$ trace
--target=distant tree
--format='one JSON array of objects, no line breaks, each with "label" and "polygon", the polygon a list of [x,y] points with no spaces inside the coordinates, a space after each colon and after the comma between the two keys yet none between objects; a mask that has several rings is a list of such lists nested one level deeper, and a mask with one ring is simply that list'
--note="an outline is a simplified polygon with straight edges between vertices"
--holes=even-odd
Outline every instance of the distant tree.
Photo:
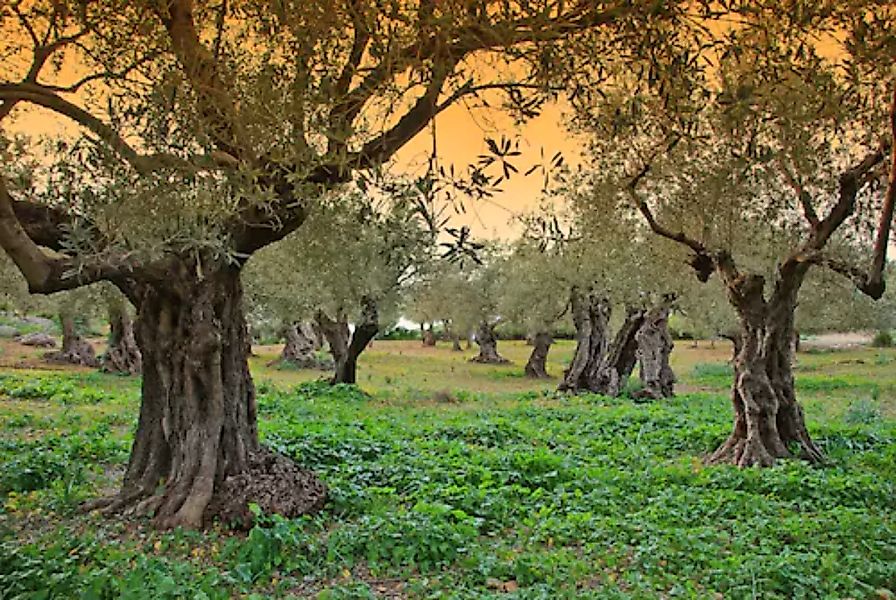
[{"label": "distant tree", "polygon": [[548,354],[553,341],[553,331],[558,321],[567,313],[568,295],[563,291],[569,286],[565,271],[566,265],[562,263],[562,257],[538,247],[533,241],[525,239],[515,245],[503,265],[503,285],[499,295],[498,310],[507,322],[522,328],[532,343],[532,351],[525,366],[525,375],[534,378],[549,378],[546,365]]},{"label": "distant tree", "polygon": [[433,232],[428,230],[411,198],[401,195],[394,198],[384,197],[378,206],[373,206],[359,193],[351,193],[323,203],[313,211],[302,230],[257,253],[245,268],[244,279],[252,304],[274,315],[288,330],[286,353],[296,352],[300,343],[306,351],[314,344],[301,329],[302,323],[314,321],[327,341],[333,358],[333,383],[355,383],[358,358],[387,321],[382,318],[395,313],[402,290],[416,274],[418,264],[426,264],[434,249]]},{"label": "distant tree", "polygon": [[[858,290],[853,283],[830,270],[814,269],[808,274],[803,285],[803,291],[800,295],[795,315],[795,327],[801,333],[812,334],[869,330],[886,331],[896,328],[896,294],[889,285],[880,300],[875,300]],[[888,277],[892,269],[888,267],[887,272]]]},{"label": "distant tree", "polygon": [[430,263],[413,282],[405,295],[404,310],[409,318],[420,323],[430,323],[430,330],[433,323],[441,323],[452,344],[452,350],[457,351],[463,350],[459,341],[463,338],[468,340],[476,325],[476,315],[469,309],[469,300],[474,294],[468,276],[462,265],[439,257]]},{"label": "distant tree", "polygon": [[481,260],[475,264],[470,264],[465,267],[467,280],[466,293],[462,298],[463,306],[470,320],[475,323],[474,338],[479,350],[478,354],[470,359],[473,362],[487,364],[503,364],[511,362],[499,354],[497,328],[506,321],[506,317],[501,311],[501,300],[504,295],[508,273],[508,259],[505,249],[493,243],[480,254]]},{"label": "distant tree", "polygon": [[139,375],[142,371],[142,358],[135,334],[130,304],[126,298],[117,290],[108,286],[103,289],[108,313],[109,325],[109,332],[106,351],[100,356],[100,363],[104,371],[121,374],[132,375]]},{"label": "distant tree", "polygon": [[[668,330],[669,299],[676,295],[680,285],[681,266],[652,238],[633,232],[631,218],[619,211],[611,194],[588,185],[576,174],[561,180],[561,185],[554,191],[569,208],[560,214],[550,205],[527,220],[528,236],[538,242],[542,252],[552,255],[551,284],[542,288],[539,298],[549,293],[561,294],[567,304],[576,332],[576,350],[559,386],[560,391],[581,392],[586,391],[613,396],[621,394],[636,366],[640,361],[645,397],[663,397],[672,394],[673,375],[668,363],[673,345]],[[613,335],[611,318],[614,304],[624,307],[623,317]],[[640,351],[637,337],[651,308],[651,324],[641,337],[644,349]],[[663,374],[667,381],[657,389],[658,380],[648,373]]]}]

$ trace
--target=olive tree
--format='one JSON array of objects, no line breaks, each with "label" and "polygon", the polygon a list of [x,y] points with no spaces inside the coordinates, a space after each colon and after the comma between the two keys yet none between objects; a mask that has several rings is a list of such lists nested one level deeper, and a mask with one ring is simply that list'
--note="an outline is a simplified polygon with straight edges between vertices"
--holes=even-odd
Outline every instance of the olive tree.
[{"label": "olive tree", "polygon": [[[576,350],[559,386],[561,391],[598,393],[613,396],[622,393],[636,365],[640,362],[644,397],[657,398],[673,395],[674,376],[669,365],[672,343],[668,328],[669,313],[680,286],[680,266],[650,237],[632,231],[632,218],[618,210],[612,195],[592,185],[579,172],[558,178],[559,185],[552,191],[567,209],[558,211],[555,204],[527,218],[527,237],[536,241],[543,260],[549,261],[550,274],[543,276],[545,284],[530,301],[533,307],[561,300],[567,308],[576,332]],[[621,305],[624,311],[617,325],[612,322],[614,305]]]},{"label": "olive tree", "polygon": [[[289,335],[306,337],[300,330],[300,323],[314,321],[327,341],[334,365],[333,383],[355,383],[358,358],[381,329],[387,315],[395,313],[402,290],[417,272],[418,265],[427,264],[434,249],[433,234],[418,213],[418,205],[407,197],[384,198],[374,206],[361,193],[352,193],[315,207],[309,216],[306,225],[283,240],[258,252],[249,262],[244,273],[244,281],[253,304],[265,307],[289,327]],[[288,343],[283,351],[295,351]]]},{"label": "olive tree", "polygon": [[439,257],[433,260],[414,278],[405,295],[402,312],[409,318],[422,324],[440,322],[452,343],[452,351],[462,351],[460,341],[463,337],[469,342],[471,334],[477,325],[475,312],[469,309],[469,298],[474,294],[466,271],[460,263]]},{"label": "olive tree", "polygon": [[[701,282],[717,273],[740,323],[732,398],[735,415],[733,434],[708,458],[708,462],[767,466],[794,454],[815,463],[824,459],[821,450],[810,437],[795,393],[792,369],[795,310],[804,281],[812,267],[828,268],[846,276],[860,292],[877,299],[884,293],[884,273],[896,184],[892,138],[896,130],[896,93],[892,57],[893,12],[878,6],[857,4],[846,7],[814,6],[795,22],[769,4],[744,17],[745,28],[730,33],[735,42],[698,91],[678,90],[692,110],[669,110],[669,97],[643,92],[620,72],[619,84],[628,90],[591,111],[588,125],[595,134],[596,178],[617,191],[620,202],[630,207],[656,235],[682,247]],[[813,37],[838,28],[844,35],[828,37],[837,53],[821,52]]]},{"label": "olive tree", "polygon": [[568,284],[561,257],[525,238],[514,246],[503,266],[504,282],[499,297],[498,310],[506,321],[523,329],[532,343],[532,351],[524,368],[526,376],[534,378],[549,378],[546,365],[550,347],[553,343],[553,332],[557,323],[567,312],[569,297],[564,291]]}]

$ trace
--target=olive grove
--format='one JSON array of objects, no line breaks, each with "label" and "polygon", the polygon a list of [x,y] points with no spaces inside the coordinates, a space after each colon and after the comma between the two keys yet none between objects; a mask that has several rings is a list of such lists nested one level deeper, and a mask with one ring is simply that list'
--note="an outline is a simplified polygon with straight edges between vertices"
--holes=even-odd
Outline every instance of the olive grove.
[{"label": "olive grove", "polygon": [[[32,293],[50,293],[108,280],[136,306],[136,341],[142,354],[143,400],[131,457],[120,493],[92,504],[108,512],[128,511],[154,515],[157,527],[200,526],[213,518],[247,520],[250,500],[269,512],[296,515],[320,508],[326,497],[326,487],[312,474],[258,444],[254,387],[247,364],[248,337],[239,272],[250,255],[300,228],[307,218],[309,202],[350,183],[359,170],[375,169],[390,159],[446,108],[490,91],[498,94],[498,103],[520,118],[530,117],[561,83],[574,90],[583,68],[576,56],[586,47],[591,70],[600,71],[601,56],[626,55],[657,66],[670,62],[674,50],[664,42],[666,26],[680,26],[683,35],[694,28],[694,11],[711,15],[709,7],[693,3],[489,2],[286,2],[187,0],[5,2],[0,9],[0,56],[7,67],[0,82],[0,121],[5,141],[0,153],[0,244],[21,271]],[[25,118],[37,113],[59,122],[47,144],[26,135]]]}]

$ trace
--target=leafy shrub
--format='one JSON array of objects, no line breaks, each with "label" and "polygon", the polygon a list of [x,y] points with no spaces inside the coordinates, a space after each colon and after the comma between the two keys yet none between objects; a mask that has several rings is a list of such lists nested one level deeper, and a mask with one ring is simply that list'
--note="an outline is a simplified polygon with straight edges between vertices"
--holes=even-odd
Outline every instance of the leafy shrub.
[{"label": "leafy shrub", "polygon": [[413,567],[422,572],[432,572],[444,567],[469,552],[478,535],[477,520],[463,511],[441,504],[419,502],[409,510],[386,516],[366,516],[353,526],[334,532],[329,539],[328,559],[332,561],[339,557],[365,560],[372,570],[376,570],[388,567]]},{"label": "leafy shrub", "polygon": [[95,464],[99,462],[122,462],[127,458],[128,442],[109,437],[109,426],[101,425],[85,432],[73,432],[67,435],[51,435],[35,441],[7,441],[0,443],[0,494],[32,491],[50,487],[54,482],[61,481],[68,486],[83,483],[85,479],[85,465]]},{"label": "leafy shrub", "polygon": [[851,402],[844,415],[844,421],[848,424],[870,424],[880,421],[881,417],[880,409],[876,402],[868,399],[862,399]]},{"label": "leafy shrub", "polygon": [[881,330],[876,333],[872,341],[872,346],[879,348],[888,348],[893,347],[894,344],[892,335],[889,331],[885,330]]},{"label": "leafy shrub", "polygon": [[396,327],[378,335],[376,339],[385,340],[420,340],[421,338],[420,331],[416,329],[410,329],[402,327]]}]

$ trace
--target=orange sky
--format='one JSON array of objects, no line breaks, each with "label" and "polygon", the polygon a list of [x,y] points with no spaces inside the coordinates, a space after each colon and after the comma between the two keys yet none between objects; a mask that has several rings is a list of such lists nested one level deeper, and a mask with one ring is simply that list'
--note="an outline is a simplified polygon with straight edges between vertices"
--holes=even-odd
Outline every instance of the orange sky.
[{"label": "orange sky", "polygon": [[[451,213],[452,226],[468,225],[477,236],[493,239],[515,237],[521,232],[518,224],[513,222],[514,215],[529,211],[538,205],[542,184],[542,177],[538,172],[526,178],[521,173],[540,160],[540,148],[550,157],[560,150],[568,162],[576,163],[582,144],[564,130],[561,109],[555,105],[548,106],[541,115],[518,128],[511,120],[501,113],[480,111],[471,112],[461,104],[446,110],[436,121],[438,159],[444,167],[453,163],[459,169],[475,161],[477,156],[486,152],[485,138],[503,135],[510,138],[519,138],[522,156],[514,163],[522,172],[502,184],[500,193],[489,201],[470,201],[465,204],[466,214]],[[426,163],[431,145],[431,136],[428,130],[416,137],[396,156],[399,164],[406,163],[410,168]]]}]

